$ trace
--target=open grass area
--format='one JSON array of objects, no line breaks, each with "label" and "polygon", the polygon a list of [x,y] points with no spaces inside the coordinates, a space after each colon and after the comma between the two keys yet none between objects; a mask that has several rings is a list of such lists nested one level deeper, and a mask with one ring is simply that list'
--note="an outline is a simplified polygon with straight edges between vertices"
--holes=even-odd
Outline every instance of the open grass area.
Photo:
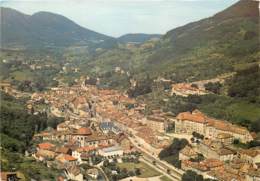
[{"label": "open grass area", "polygon": [[252,123],[257,121],[260,117],[260,106],[257,104],[255,104],[240,100],[235,100],[230,98],[225,100],[218,99],[217,101],[210,103],[203,104],[199,105],[199,109],[211,116],[214,117],[218,118],[232,121],[233,123],[237,123],[237,124],[245,122],[246,124],[245,120],[247,120]]},{"label": "open grass area", "polygon": [[121,168],[126,168],[128,170],[134,170],[135,168],[139,168],[141,171],[141,175],[140,175],[137,177],[144,178],[153,177],[161,175],[160,172],[157,171],[148,165],[142,162],[138,163],[134,163],[127,162],[123,163],[118,163],[117,165]]},{"label": "open grass area", "polygon": [[16,80],[20,81],[29,80],[33,80],[34,75],[33,74],[30,70],[19,70],[21,71],[16,71],[12,73],[11,72],[11,76],[13,76]]},{"label": "open grass area", "polygon": [[159,178],[161,179],[159,180],[164,181],[171,181],[171,179],[166,176],[163,176]]},{"label": "open grass area", "polygon": [[227,107],[227,109],[231,112],[235,112],[234,115],[239,118],[241,117],[248,120],[252,120],[255,121],[260,118],[260,106],[258,106],[255,104],[248,103],[244,102],[240,102],[238,103],[232,104]]}]

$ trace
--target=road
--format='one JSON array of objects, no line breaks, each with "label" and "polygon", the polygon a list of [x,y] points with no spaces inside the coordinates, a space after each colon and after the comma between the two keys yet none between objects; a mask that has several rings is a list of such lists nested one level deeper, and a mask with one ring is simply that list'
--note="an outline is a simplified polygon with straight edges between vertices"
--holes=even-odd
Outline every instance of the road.
[{"label": "road", "polygon": [[142,158],[147,162],[148,162],[153,165],[167,176],[174,180],[180,181],[181,179],[182,174],[184,173],[182,170],[178,169],[173,166],[169,164],[164,161],[160,160],[158,157],[153,155],[139,145],[137,141],[132,137],[129,137],[129,138],[131,142],[142,154]]}]

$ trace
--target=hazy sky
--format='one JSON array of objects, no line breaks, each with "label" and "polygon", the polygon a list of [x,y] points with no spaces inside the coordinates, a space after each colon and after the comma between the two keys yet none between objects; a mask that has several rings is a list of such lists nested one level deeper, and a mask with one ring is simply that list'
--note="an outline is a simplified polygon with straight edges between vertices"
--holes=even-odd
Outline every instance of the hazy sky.
[{"label": "hazy sky", "polygon": [[39,11],[47,11],[64,15],[82,26],[98,32],[117,37],[127,33],[158,33],[162,34],[176,27],[187,24],[187,23],[211,16],[238,1],[239,0],[0,0],[0,6],[11,7],[27,14],[32,14]]}]

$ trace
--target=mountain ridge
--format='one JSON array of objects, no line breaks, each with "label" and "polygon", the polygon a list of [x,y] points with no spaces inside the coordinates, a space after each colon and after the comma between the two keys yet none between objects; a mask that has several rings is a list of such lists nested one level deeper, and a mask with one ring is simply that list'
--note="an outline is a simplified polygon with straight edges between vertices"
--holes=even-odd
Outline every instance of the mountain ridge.
[{"label": "mountain ridge", "polygon": [[133,43],[140,44],[153,39],[158,39],[163,35],[159,34],[154,34],[138,33],[129,33],[124,35],[123,35],[117,38],[117,40],[121,43]]},{"label": "mountain ridge", "polygon": [[56,47],[54,46],[62,47],[66,46],[77,45],[77,44],[86,46],[95,43],[100,43],[106,40],[114,39],[114,38],[91,30],[83,27],[77,24],[73,21],[61,15],[44,11],[37,12],[32,15],[28,15],[20,12],[16,10],[9,8],[1,7],[0,11],[1,13],[1,31],[2,35],[1,42],[1,48],[12,47],[14,46],[26,48],[39,47]]}]

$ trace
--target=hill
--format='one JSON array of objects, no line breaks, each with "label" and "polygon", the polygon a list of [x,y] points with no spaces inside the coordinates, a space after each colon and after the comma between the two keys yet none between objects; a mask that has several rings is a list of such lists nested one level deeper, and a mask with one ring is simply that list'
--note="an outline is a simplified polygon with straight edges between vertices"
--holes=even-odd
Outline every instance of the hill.
[{"label": "hill", "polygon": [[104,42],[104,41],[114,39],[110,37],[93,31],[80,26],[69,19],[63,16],[57,14],[46,12],[39,12],[32,15],[27,15],[10,8],[1,7],[0,11],[1,13],[1,22],[0,22],[2,38],[1,39],[1,48],[20,48],[51,47],[80,46],[90,46],[98,44]]},{"label": "hill", "polygon": [[145,42],[149,40],[156,39],[158,39],[162,36],[158,34],[149,34],[137,33],[135,34],[127,34],[122,36],[117,39],[120,43],[129,43],[140,44]]},{"label": "hill", "polygon": [[186,80],[200,79],[208,77],[213,77],[219,74],[226,72],[234,71],[234,66],[240,63],[244,64],[253,61],[257,61],[257,54],[259,51],[259,42],[257,37],[259,36],[259,25],[258,2],[250,0],[242,0],[237,3],[212,17],[188,24],[170,31],[164,36],[162,41],[154,52],[153,55],[148,58],[147,65],[147,69],[153,72],[157,72],[161,70],[170,78],[177,81],[182,77]]},{"label": "hill", "polygon": [[[129,71],[136,79],[142,78],[145,74],[149,74],[151,78],[163,77],[171,80],[175,82],[192,81],[212,78],[224,73],[235,72],[237,67],[244,67],[251,63],[259,62],[259,42],[257,37],[259,37],[259,25],[258,2],[251,0],[242,0],[221,12],[211,17],[176,28],[171,30],[161,37],[160,41],[152,42],[146,42],[137,47],[131,48],[118,48],[104,52],[95,58],[90,62],[84,62],[84,67],[91,67],[90,71],[96,73],[101,74],[105,72],[111,72],[117,66],[123,67],[125,71]],[[103,76],[107,79],[114,79],[113,76]],[[114,82],[116,80],[110,80]]]}]

